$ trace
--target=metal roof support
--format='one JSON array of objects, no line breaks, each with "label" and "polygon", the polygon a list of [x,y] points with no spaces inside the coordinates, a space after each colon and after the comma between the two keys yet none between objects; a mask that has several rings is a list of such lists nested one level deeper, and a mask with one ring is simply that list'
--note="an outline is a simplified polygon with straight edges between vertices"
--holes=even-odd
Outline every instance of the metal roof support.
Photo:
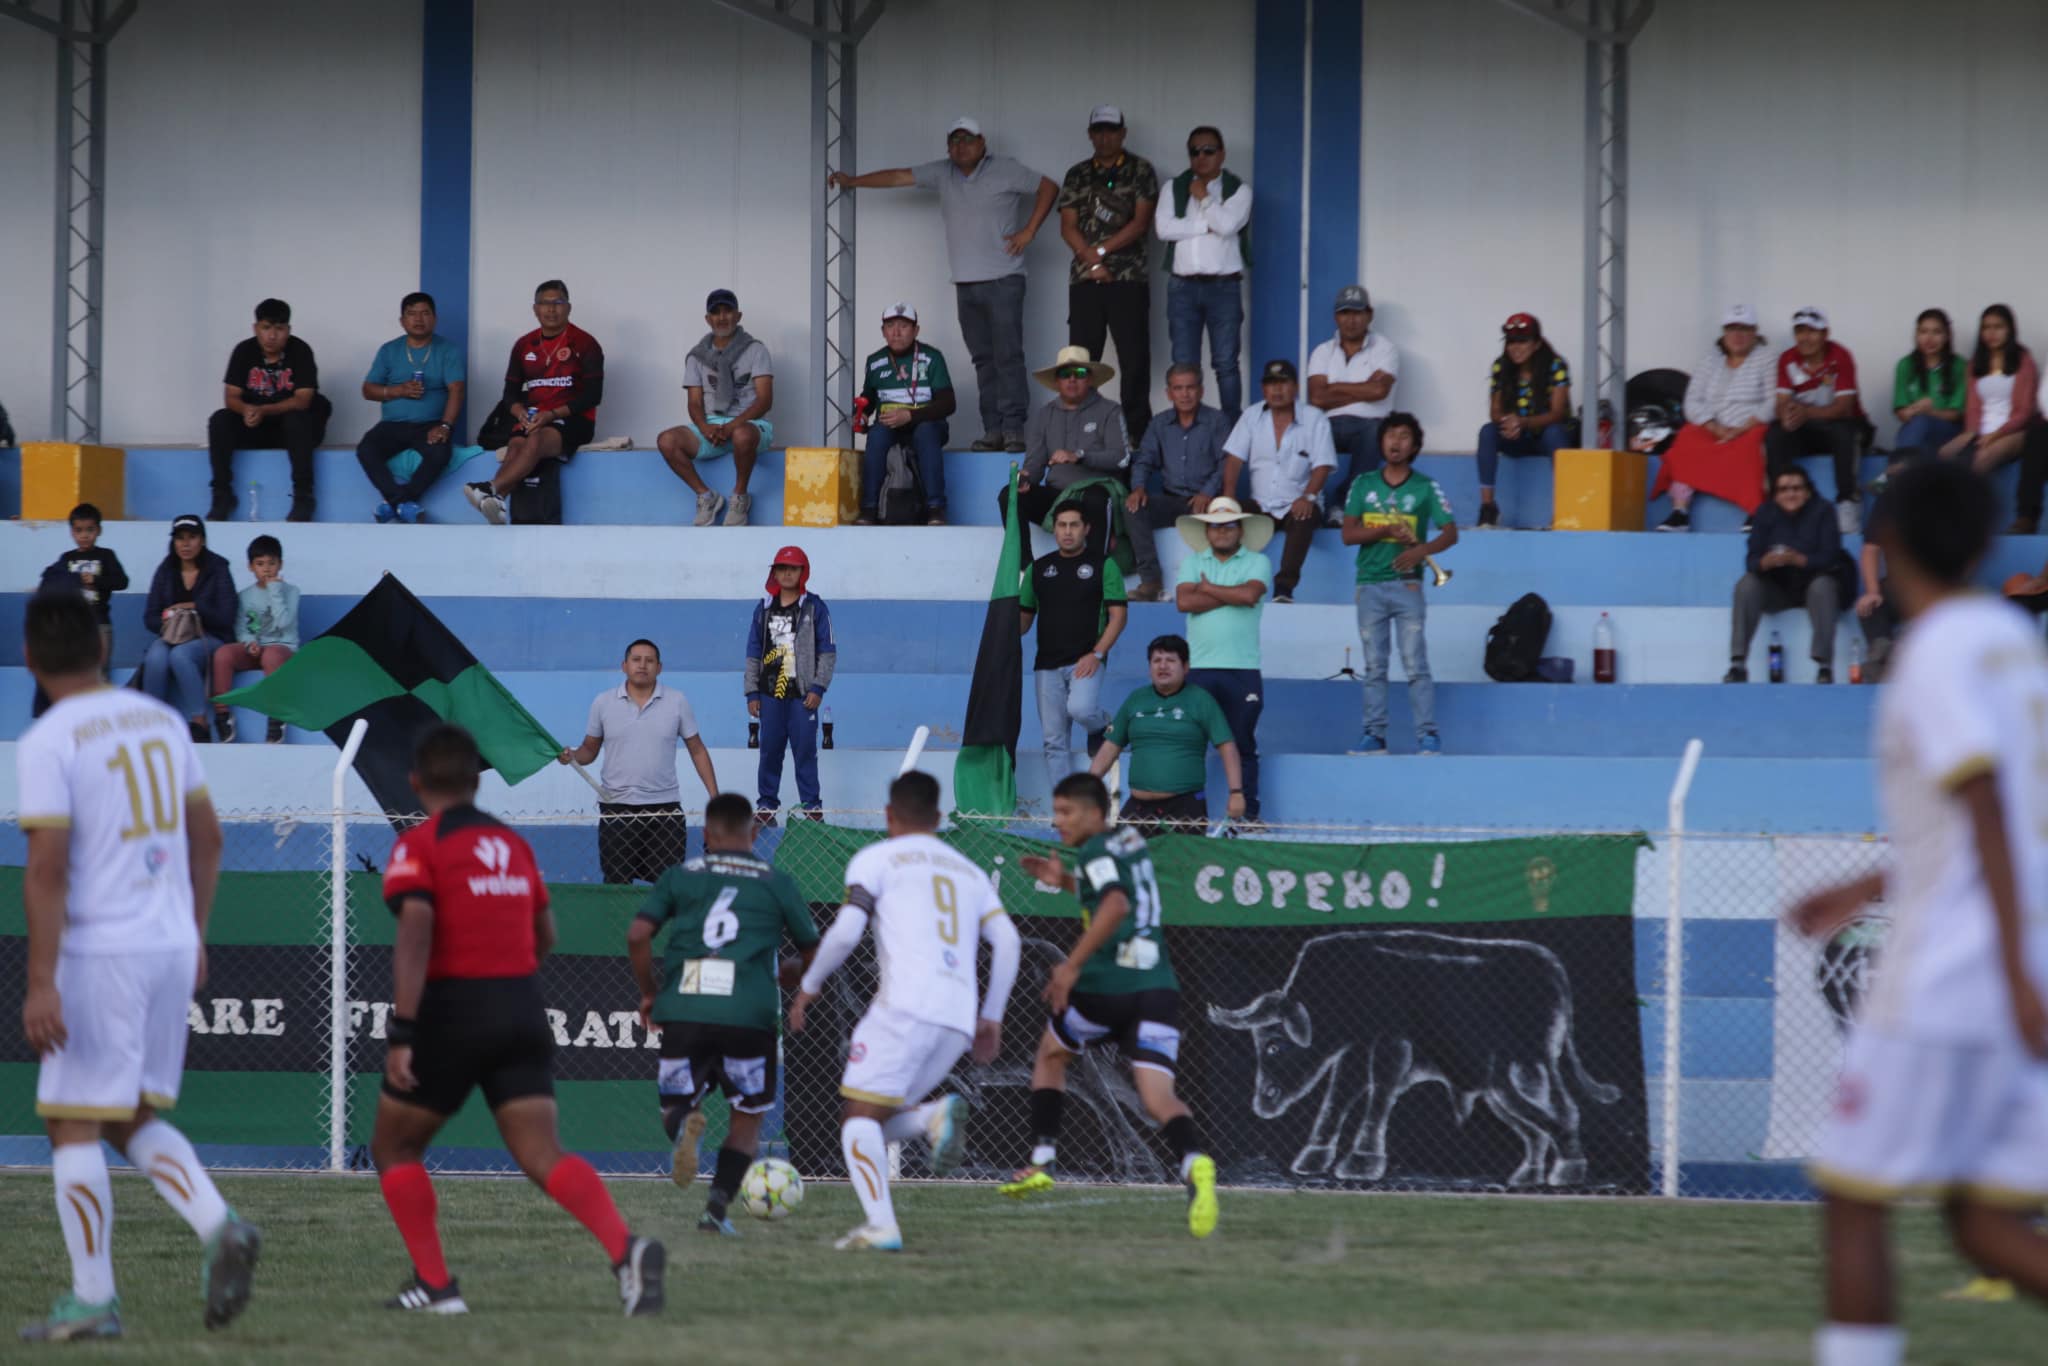
[{"label": "metal roof support", "polygon": [[813,0],[812,79],[812,166],[816,172],[812,217],[812,369],[819,385],[822,446],[850,449],[858,362],[854,300],[856,284],[856,241],[853,193],[827,185],[824,170],[857,167],[857,41],[880,13],[881,0],[871,0],[857,17],[858,0]]}]

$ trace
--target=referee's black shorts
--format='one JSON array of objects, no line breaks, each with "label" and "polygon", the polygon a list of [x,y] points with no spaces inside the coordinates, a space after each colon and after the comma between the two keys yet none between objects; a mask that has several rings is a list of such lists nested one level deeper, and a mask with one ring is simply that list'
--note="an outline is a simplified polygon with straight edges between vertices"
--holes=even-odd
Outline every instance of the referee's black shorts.
[{"label": "referee's black shorts", "polygon": [[639,881],[652,882],[687,857],[687,819],[679,802],[640,805],[600,802],[599,807],[598,845],[602,878],[606,884],[627,884]]},{"label": "referee's black shorts", "polygon": [[440,979],[427,984],[415,1026],[412,1061],[416,1085],[411,1091],[397,1090],[386,1077],[382,1090],[393,1098],[447,1116],[461,1109],[471,1090],[480,1086],[492,1110],[512,1100],[553,1095],[552,1064],[554,1044],[537,978]]}]

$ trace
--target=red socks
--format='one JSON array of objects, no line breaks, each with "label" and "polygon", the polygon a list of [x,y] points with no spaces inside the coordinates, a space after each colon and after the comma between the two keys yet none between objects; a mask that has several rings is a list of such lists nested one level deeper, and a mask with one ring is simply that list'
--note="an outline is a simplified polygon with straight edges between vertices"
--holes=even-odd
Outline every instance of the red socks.
[{"label": "red socks", "polygon": [[598,1175],[586,1160],[577,1155],[564,1155],[554,1166],[545,1184],[545,1192],[574,1217],[599,1240],[614,1266],[625,1259],[630,1238],[627,1226]]},{"label": "red socks", "polygon": [[437,1202],[431,1181],[424,1166],[418,1162],[395,1166],[380,1173],[380,1184],[384,1198],[402,1237],[417,1274],[422,1281],[437,1289],[450,1283],[436,1226]]}]

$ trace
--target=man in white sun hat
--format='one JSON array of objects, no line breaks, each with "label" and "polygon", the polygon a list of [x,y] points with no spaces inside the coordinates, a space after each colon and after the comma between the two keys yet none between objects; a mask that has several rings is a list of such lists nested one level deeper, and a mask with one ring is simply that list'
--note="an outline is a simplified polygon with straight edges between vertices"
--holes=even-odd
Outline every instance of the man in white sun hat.
[{"label": "man in white sun hat", "polygon": [[[1085,347],[1067,345],[1058,352],[1053,366],[1034,372],[1034,378],[1057,395],[1032,414],[1025,430],[1025,452],[1020,485],[1019,518],[1028,523],[1042,522],[1070,488],[1095,479],[1125,480],[1131,455],[1122,408],[1099,393],[1099,386],[1116,375],[1111,366],[1091,359]],[[1090,527],[1087,549],[1099,559],[1108,554],[1113,533],[1112,500],[1121,501],[1128,489],[1104,482],[1079,494]],[[999,495],[999,507],[1007,511],[1008,486]]]},{"label": "man in white sun hat", "polygon": [[1263,706],[1259,618],[1275,575],[1264,550],[1275,534],[1275,519],[1262,513],[1246,512],[1235,499],[1221,495],[1210,502],[1207,512],[1180,517],[1175,526],[1192,552],[1180,561],[1175,598],[1177,608],[1187,615],[1191,666],[1187,681],[1209,692],[1220,706],[1232,732],[1240,768],[1244,819],[1257,822],[1260,814],[1256,729]]}]

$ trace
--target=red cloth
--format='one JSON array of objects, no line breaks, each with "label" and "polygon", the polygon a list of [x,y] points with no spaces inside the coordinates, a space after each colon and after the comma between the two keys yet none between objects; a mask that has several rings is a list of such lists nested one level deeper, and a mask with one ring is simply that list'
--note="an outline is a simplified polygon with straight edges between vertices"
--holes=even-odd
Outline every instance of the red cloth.
[{"label": "red cloth", "polygon": [[587,1160],[569,1153],[556,1162],[545,1183],[545,1192],[597,1238],[615,1266],[624,1261],[630,1241],[628,1228],[602,1181]]},{"label": "red cloth", "polygon": [[507,978],[531,976],[538,968],[534,919],[549,906],[547,892],[529,845],[516,833],[473,806],[451,807],[402,835],[394,845],[383,883],[384,898],[394,913],[407,896],[423,896],[434,904],[433,940],[427,975],[429,981],[447,978]]},{"label": "red cloth", "polygon": [[431,1181],[423,1165],[416,1162],[394,1166],[380,1174],[380,1187],[420,1280],[436,1289],[444,1288],[450,1280],[436,1226],[437,1200]]},{"label": "red cloth", "polygon": [[1683,427],[1664,456],[1650,497],[1658,497],[1676,481],[1739,506],[1748,514],[1753,514],[1763,499],[1765,425],[1757,423],[1728,441],[1716,441],[1702,425],[1690,424]]}]

